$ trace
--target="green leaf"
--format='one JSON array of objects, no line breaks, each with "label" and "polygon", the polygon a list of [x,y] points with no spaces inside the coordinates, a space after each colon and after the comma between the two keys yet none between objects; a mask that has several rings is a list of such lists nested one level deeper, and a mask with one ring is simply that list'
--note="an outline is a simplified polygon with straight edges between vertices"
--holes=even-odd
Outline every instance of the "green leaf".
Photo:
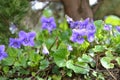
[{"label": "green leaf", "polygon": [[59,45],[59,49],[67,49],[67,46],[65,42],[61,42]]},{"label": "green leaf", "polygon": [[30,53],[29,55],[26,53],[21,53],[23,54],[19,55],[18,60],[16,61],[14,65],[17,66],[21,66],[25,68],[27,67],[27,62],[30,57],[29,58]]},{"label": "green leaf", "polygon": [[59,49],[55,51],[52,56],[54,57],[54,60],[57,65],[57,66],[62,67],[63,67],[67,64],[66,63],[69,53],[67,50],[68,49]]},{"label": "green leaf", "polygon": [[114,68],[114,64],[112,63],[111,62],[112,59],[109,57],[104,57],[100,59],[100,61],[103,67],[107,68],[105,69]]},{"label": "green leaf", "polygon": [[107,17],[106,16],[105,22],[106,24],[110,24],[114,26],[116,26],[120,25],[120,18],[116,16],[112,15],[111,15]]},{"label": "green leaf", "polygon": [[87,74],[89,71],[89,67],[88,70],[85,66],[81,65],[81,67],[79,66],[75,66],[73,60],[70,60],[66,62],[66,66],[67,68],[72,70],[76,73]]},{"label": "green leaf", "polygon": [[[29,60],[35,62],[39,62],[39,61],[41,58],[42,57],[38,54],[34,52],[36,51],[32,50],[31,50],[28,55],[29,55]],[[23,56],[24,58],[24,55]],[[27,56],[26,57],[27,59]]]},{"label": "green leaf", "polygon": [[72,77],[72,70],[68,70],[70,71],[67,71],[67,75],[70,77]]},{"label": "green leaf", "polygon": [[68,29],[68,24],[66,20],[64,19],[62,23],[61,22],[59,26],[63,31],[64,29],[64,31]]},{"label": "green leaf", "polygon": [[93,47],[94,52],[103,52],[106,48],[106,46],[102,45],[96,45],[94,49]]},{"label": "green leaf", "polygon": [[104,75],[102,73],[98,73],[97,79],[95,80],[105,80]]},{"label": "green leaf", "polygon": [[40,67],[38,67],[42,70],[43,70],[49,66],[49,61],[47,60],[43,60],[41,61],[40,62]]},{"label": "green leaf", "polygon": [[120,44],[119,46],[115,45],[117,46],[115,49],[115,54],[116,52],[119,56],[120,54]]},{"label": "green leaf", "polygon": [[90,44],[89,42],[85,41],[84,43],[79,46],[80,51],[81,50],[84,50],[88,48]]},{"label": "green leaf", "polygon": [[22,53],[21,52],[20,48],[19,50],[14,48],[8,48],[7,51],[9,56],[14,57],[16,58],[18,55],[18,54]]},{"label": "green leaf", "polygon": [[103,22],[102,20],[98,20],[94,21],[94,23],[96,26],[96,27],[100,28]]},{"label": "green leaf", "polygon": [[117,61],[118,65],[120,65],[120,57],[117,57],[115,60]]},{"label": "green leaf", "polygon": [[1,76],[0,75],[0,80],[7,80],[9,78]]},{"label": "green leaf", "polygon": [[16,67],[22,66],[21,65],[17,60],[14,64],[15,68]]},{"label": "green leaf", "polygon": [[31,75],[34,76],[37,74],[34,72],[32,72]]},{"label": "green leaf", "polygon": [[94,71],[92,73],[93,76],[97,77],[97,73],[98,72]]},{"label": "green leaf", "polygon": [[2,61],[3,66],[4,65],[9,65],[10,66],[14,64],[15,60],[15,58],[13,57],[9,57],[7,58]]},{"label": "green leaf", "polygon": [[44,8],[43,15],[47,17],[53,16],[51,15],[53,14],[51,10],[46,8],[45,10]]},{"label": "green leaf", "polygon": [[88,62],[86,63],[91,62],[94,60],[91,58],[91,57],[85,54],[83,54],[81,59],[79,56],[78,61],[81,62]]},{"label": "green leaf", "polygon": [[59,36],[62,41],[64,41],[69,40],[69,39],[71,35],[70,33],[71,33],[69,29],[68,29],[65,31],[61,32],[60,36]]},{"label": "green leaf", "polygon": [[95,22],[94,20],[95,27],[96,25],[96,31],[97,29],[96,33],[98,34],[102,32],[103,26],[103,21],[101,20],[96,20]]},{"label": "green leaf", "polygon": [[105,54],[108,58],[109,57],[113,58],[113,53],[112,55],[111,51],[106,51]]},{"label": "green leaf", "polygon": [[38,77],[40,76],[36,76],[36,79],[39,80],[43,80],[45,79]]},{"label": "green leaf", "polygon": [[[96,35],[95,33],[97,40],[102,40],[104,38],[103,33],[103,21],[101,20],[97,20],[95,21],[94,22],[94,23],[96,27]],[[95,38],[95,40],[96,40],[96,39]]]},{"label": "green leaf", "polygon": [[58,74],[56,75],[60,74],[59,68],[56,64],[52,69],[52,73],[54,74]]},{"label": "green leaf", "polygon": [[5,74],[7,74],[9,70],[9,68],[10,67],[7,66],[3,67],[3,70]]},{"label": "green leaf", "polygon": [[86,54],[83,54],[81,58],[79,56],[78,58],[78,62],[87,64],[88,63],[92,66],[90,67],[95,67],[95,61],[92,59],[93,58]]},{"label": "green leaf", "polygon": [[52,46],[55,40],[54,38],[50,38],[46,40],[45,43],[48,49],[51,47],[51,44]]},{"label": "green leaf", "polygon": [[52,80],[61,80],[61,77],[63,76],[57,75],[53,75],[52,78]]}]

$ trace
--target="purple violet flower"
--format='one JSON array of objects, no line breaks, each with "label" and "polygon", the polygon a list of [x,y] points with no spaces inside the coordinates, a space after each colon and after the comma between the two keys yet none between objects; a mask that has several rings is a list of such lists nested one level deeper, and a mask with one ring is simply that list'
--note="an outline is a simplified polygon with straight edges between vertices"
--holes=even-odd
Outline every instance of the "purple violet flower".
[{"label": "purple violet flower", "polygon": [[55,28],[56,30],[56,25],[55,21],[53,17],[48,18],[44,17],[41,18],[42,28],[44,30],[49,30],[47,31],[52,32]]},{"label": "purple violet flower", "polygon": [[88,24],[86,28],[88,33],[89,34],[93,33],[93,35],[96,31],[96,28],[94,24],[92,23],[94,22],[92,22]]},{"label": "purple violet flower", "polygon": [[84,33],[85,32],[78,29],[77,30],[75,29],[72,30],[72,35],[70,39],[71,41],[76,42],[80,44],[82,44],[84,41],[84,37],[83,39]]},{"label": "purple violet flower", "polygon": [[90,42],[93,42],[94,40],[94,34],[93,33],[89,33],[87,36],[87,40]]},{"label": "purple violet flower", "polygon": [[111,25],[107,25],[105,23],[104,27],[104,30],[109,31],[111,30]]},{"label": "purple violet flower", "polygon": [[78,29],[80,26],[80,21],[76,21],[74,22],[70,22],[70,28],[74,29]]},{"label": "purple violet flower", "polygon": [[20,48],[21,47],[21,43],[20,39],[17,38],[13,39],[15,38],[10,38],[9,42],[9,46],[10,46],[14,48]]},{"label": "purple violet flower", "polygon": [[116,29],[119,33],[120,31],[120,26],[116,26]]},{"label": "purple violet flower", "polygon": [[4,45],[0,45],[0,60],[1,60],[7,57],[8,56],[6,52],[5,51],[5,46]]},{"label": "purple violet flower", "polygon": [[79,29],[86,29],[89,24],[90,20],[88,17],[87,19],[86,19],[80,23],[80,25]]},{"label": "purple violet flower", "polygon": [[21,41],[22,45],[27,46],[34,46],[34,39],[36,35],[36,33],[35,32],[31,32],[27,33],[23,31],[20,31],[19,34],[19,38]]}]

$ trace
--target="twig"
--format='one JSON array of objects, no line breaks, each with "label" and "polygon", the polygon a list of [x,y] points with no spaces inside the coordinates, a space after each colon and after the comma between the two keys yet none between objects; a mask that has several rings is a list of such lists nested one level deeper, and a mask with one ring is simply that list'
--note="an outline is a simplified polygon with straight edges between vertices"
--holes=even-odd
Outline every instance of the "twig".
[{"label": "twig", "polygon": [[114,80],[117,80],[113,74],[107,69],[106,69],[111,76],[112,76]]}]

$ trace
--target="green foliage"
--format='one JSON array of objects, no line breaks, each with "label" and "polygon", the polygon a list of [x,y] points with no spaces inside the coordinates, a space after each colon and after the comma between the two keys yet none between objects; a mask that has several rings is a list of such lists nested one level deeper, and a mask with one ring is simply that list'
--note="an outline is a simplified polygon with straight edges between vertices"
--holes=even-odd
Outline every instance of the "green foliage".
[{"label": "green foliage", "polygon": [[[46,30],[42,30],[38,32],[36,32],[35,45],[34,47],[27,46],[23,46],[19,49],[12,48],[7,46],[6,51],[8,55],[8,57],[0,61],[0,70],[1,74],[0,79],[9,79],[9,78],[21,80],[34,79],[42,80],[46,79],[51,80],[61,80],[64,76],[71,77],[82,74],[84,79],[88,80],[92,80],[93,75],[97,80],[105,80],[102,73],[99,72],[99,66],[103,66],[101,67],[108,69],[106,70],[112,69],[116,67],[116,64],[120,65],[119,49],[120,39],[120,33],[113,26],[111,31],[106,31],[102,28],[104,28],[104,24],[102,20],[97,20],[93,23],[96,25],[96,30],[95,38],[94,42],[90,43],[91,42],[86,41],[82,44],[79,44],[71,42],[70,37],[72,33],[72,31],[68,26],[66,21],[64,21],[60,24],[57,24],[57,29],[50,33]],[[46,47],[49,52],[48,54],[43,53],[43,48]],[[68,50],[68,45],[72,45],[73,50]],[[116,61],[117,63],[115,64],[111,61]]]}]

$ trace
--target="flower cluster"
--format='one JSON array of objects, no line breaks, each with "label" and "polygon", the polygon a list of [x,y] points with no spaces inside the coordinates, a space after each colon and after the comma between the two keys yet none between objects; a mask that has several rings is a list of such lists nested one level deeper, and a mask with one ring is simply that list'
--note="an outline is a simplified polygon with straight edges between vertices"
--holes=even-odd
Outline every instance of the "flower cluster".
[{"label": "flower cluster", "polygon": [[22,46],[20,45],[27,46],[34,46],[34,39],[36,35],[36,33],[35,32],[31,32],[27,33],[23,31],[20,31],[19,34],[19,38],[10,38],[9,42],[9,46],[10,46],[14,48],[20,48]]},{"label": "flower cluster", "polygon": [[72,35],[70,39],[72,40],[70,41],[76,42],[80,44],[82,44],[84,41],[84,37],[86,36],[88,41],[91,42],[95,41],[94,40],[94,35],[96,31],[95,25],[94,25],[93,21],[88,18],[83,21],[79,21],[73,22],[74,21],[70,22],[70,26],[72,29]]},{"label": "flower cluster", "polygon": [[0,60],[1,60],[7,57],[8,56],[6,52],[5,51],[5,46],[4,45],[0,45]]},{"label": "flower cluster", "polygon": [[56,30],[56,25],[55,21],[53,17],[48,18],[44,17],[41,18],[42,28],[43,30],[47,30],[51,33],[55,28]]}]

